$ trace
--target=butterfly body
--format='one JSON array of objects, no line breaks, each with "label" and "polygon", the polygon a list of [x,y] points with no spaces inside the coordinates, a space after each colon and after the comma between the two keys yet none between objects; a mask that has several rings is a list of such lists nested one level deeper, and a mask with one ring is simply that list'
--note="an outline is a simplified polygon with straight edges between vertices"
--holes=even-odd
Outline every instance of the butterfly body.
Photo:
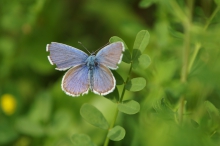
[{"label": "butterfly body", "polygon": [[87,58],[86,63],[86,64],[89,70],[89,75],[88,73],[89,77],[90,87],[91,91],[93,91],[93,84],[94,80],[93,76],[95,68],[98,66],[98,63],[95,55],[91,55]]},{"label": "butterfly body", "polygon": [[52,42],[52,43],[47,45],[46,51],[50,51],[50,55],[48,58],[51,64],[56,64],[58,70],[64,70],[69,69],[63,77],[61,86],[64,92],[72,96],[78,96],[82,94],[88,94],[89,89],[93,92],[100,95],[105,95],[113,91],[115,87],[115,79],[113,75],[109,69],[117,69],[117,64],[119,64],[122,58],[122,53],[124,50],[124,46],[122,42],[118,42],[108,45],[99,51],[96,55],[92,54],[89,56],[82,51],[67,45],[59,43]]}]

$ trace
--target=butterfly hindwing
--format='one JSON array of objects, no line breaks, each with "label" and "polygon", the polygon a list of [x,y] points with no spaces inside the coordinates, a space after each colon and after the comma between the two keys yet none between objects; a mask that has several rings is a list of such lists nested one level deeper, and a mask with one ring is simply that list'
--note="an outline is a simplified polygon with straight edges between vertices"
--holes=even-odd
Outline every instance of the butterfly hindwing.
[{"label": "butterfly hindwing", "polygon": [[121,42],[117,42],[110,44],[106,46],[99,51],[96,56],[97,62],[106,66],[110,68],[111,69],[117,69],[117,63],[118,65],[121,61],[123,55],[122,53],[124,50],[124,44]]},{"label": "butterfly hindwing", "polygon": [[65,70],[71,67],[72,67],[85,63],[85,61],[88,57],[88,55],[82,51],[67,45],[59,43],[53,42],[52,43],[47,45],[46,51],[49,51],[50,53],[50,55],[48,57],[49,60],[52,65],[55,64],[56,64],[57,68],[55,69],[60,70]]},{"label": "butterfly hindwing", "polygon": [[64,76],[62,80],[62,87],[63,91],[69,95],[74,96],[79,96],[81,94],[87,94],[89,89],[89,83],[88,72],[89,72],[88,68],[85,64],[83,65],[79,65],[68,70]]},{"label": "butterfly hindwing", "polygon": [[93,92],[100,95],[105,95],[113,91],[115,87],[115,79],[113,75],[109,69],[105,66],[101,64],[96,67],[95,68],[93,72]]}]

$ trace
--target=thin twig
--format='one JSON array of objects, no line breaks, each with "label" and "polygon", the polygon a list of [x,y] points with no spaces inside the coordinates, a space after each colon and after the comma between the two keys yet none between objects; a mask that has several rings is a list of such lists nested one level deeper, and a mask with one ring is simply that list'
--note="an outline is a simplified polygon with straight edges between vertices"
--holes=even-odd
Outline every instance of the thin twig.
[{"label": "thin twig", "polygon": [[[132,63],[133,65],[132,61],[131,63],[128,74],[127,78],[124,84],[123,90],[121,96],[119,100],[119,102],[122,102],[123,100],[126,87],[125,87],[130,78],[131,71],[132,69]],[[117,119],[118,114],[118,110],[116,107],[115,115],[109,128],[109,130],[113,128]],[[108,135],[106,135],[104,146],[108,146],[109,140],[110,139],[106,136]]]}]

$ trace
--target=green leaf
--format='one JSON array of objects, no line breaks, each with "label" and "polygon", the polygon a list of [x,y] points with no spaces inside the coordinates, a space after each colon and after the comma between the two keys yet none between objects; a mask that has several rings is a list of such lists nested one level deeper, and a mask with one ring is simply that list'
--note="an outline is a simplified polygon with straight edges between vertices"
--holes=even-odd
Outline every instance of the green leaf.
[{"label": "green leaf", "polygon": [[135,58],[133,58],[133,61],[132,68],[135,69],[138,67],[139,63],[139,59],[141,55],[141,54],[140,50],[136,49],[134,49],[133,52],[134,55],[135,53]]},{"label": "green leaf", "polygon": [[85,103],[87,104],[83,104],[80,110],[80,113],[81,115],[86,121],[95,126],[102,129],[108,129],[109,127],[108,123],[104,116],[103,115],[97,108],[92,105]]},{"label": "green leaf", "polygon": [[[49,120],[51,112],[52,107],[51,98],[49,94],[45,92],[41,93],[37,96],[37,97],[32,106],[28,115],[28,118],[33,121],[38,122],[47,122]],[[45,108],[42,108],[43,107]]]},{"label": "green leaf", "polygon": [[155,0],[142,0],[139,4],[139,6],[143,8],[147,8],[153,4]]},{"label": "green leaf", "polygon": [[64,108],[65,109],[60,108],[54,112],[53,115],[50,120],[50,124],[47,127],[46,134],[50,136],[53,136],[58,135],[64,133],[65,133],[66,129],[72,125],[72,121],[71,116],[72,118],[72,112]]},{"label": "green leaf", "polygon": [[215,106],[214,104],[209,101],[205,101],[204,103],[206,107],[210,114],[213,114],[219,116],[219,111]]},{"label": "green leaf", "polygon": [[214,0],[217,5],[220,5],[220,0]]},{"label": "green leaf", "polygon": [[124,41],[120,38],[116,36],[112,36],[114,37],[111,37],[109,41],[110,43],[117,42],[119,41],[124,43],[125,49],[124,53],[123,51],[123,56],[122,61],[126,63],[131,63],[131,54],[127,46]]},{"label": "green leaf", "polygon": [[137,35],[134,43],[133,50],[135,50],[135,49],[140,51],[141,52],[135,51],[133,51],[132,58],[133,61],[138,58],[137,57],[138,54],[136,53],[142,53],[146,48],[149,42],[150,35],[148,31],[147,30],[144,30],[140,31]]},{"label": "green leaf", "polygon": [[182,94],[186,93],[186,86],[187,86],[186,84],[181,82],[182,81],[177,80],[173,80],[173,81],[168,84],[170,85],[167,85],[164,89],[165,92],[167,97],[170,98],[179,99]]},{"label": "green leaf", "polygon": [[115,127],[109,130],[108,135],[107,135],[109,139],[115,141],[119,141],[123,139],[125,135],[125,131],[123,127],[119,126],[115,126]]},{"label": "green leaf", "polygon": [[151,61],[150,57],[146,54],[143,54],[139,56],[138,59],[133,62],[133,68],[135,69],[139,66],[145,69],[150,65]]},{"label": "green leaf", "polygon": [[124,113],[129,114],[135,114],[140,111],[140,104],[137,102],[133,100],[127,100],[125,101],[124,101],[118,105],[118,110]]},{"label": "green leaf", "polygon": [[40,124],[30,120],[28,118],[24,117],[17,119],[15,123],[15,126],[18,131],[24,134],[36,137],[39,137],[44,135],[44,129]]},{"label": "green leaf", "polygon": [[109,98],[108,99],[115,103],[118,103],[119,99],[119,94],[117,86],[114,91],[109,94],[108,94],[103,97]]},{"label": "green leaf", "polygon": [[146,85],[146,80],[142,77],[137,77],[139,78],[134,78],[129,81],[126,85],[125,88],[130,91],[139,91],[143,89]]},{"label": "green leaf", "polygon": [[74,134],[71,138],[71,140],[73,144],[73,146],[95,146],[95,144],[94,144],[89,136],[85,134]]},{"label": "green leaf", "polygon": [[16,131],[15,127],[14,129],[14,125],[13,123],[8,121],[9,120],[4,120],[4,118],[1,118],[0,123],[0,145],[6,145],[11,142],[17,140],[20,135],[18,131]]},{"label": "green leaf", "polygon": [[127,49],[125,49],[124,53],[123,51],[123,56],[122,61],[129,64],[129,62],[130,64],[132,59],[131,58],[131,54],[129,50]]},{"label": "green leaf", "polygon": [[124,84],[124,79],[120,76],[122,75],[118,74],[114,69],[112,72],[116,80],[116,85],[120,85]]},{"label": "green leaf", "polygon": [[145,69],[146,68],[150,65],[151,61],[150,57],[146,54],[142,54],[139,58],[138,60],[141,67]]}]

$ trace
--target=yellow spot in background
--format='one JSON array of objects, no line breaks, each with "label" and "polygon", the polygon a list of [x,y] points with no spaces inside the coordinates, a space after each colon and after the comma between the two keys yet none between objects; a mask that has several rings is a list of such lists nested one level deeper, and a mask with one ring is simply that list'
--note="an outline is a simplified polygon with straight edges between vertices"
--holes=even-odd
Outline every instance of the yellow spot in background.
[{"label": "yellow spot in background", "polygon": [[4,94],[3,96],[2,94],[1,101],[1,107],[3,111],[6,115],[11,115],[15,112],[16,106],[16,101],[13,95],[9,94]]}]

